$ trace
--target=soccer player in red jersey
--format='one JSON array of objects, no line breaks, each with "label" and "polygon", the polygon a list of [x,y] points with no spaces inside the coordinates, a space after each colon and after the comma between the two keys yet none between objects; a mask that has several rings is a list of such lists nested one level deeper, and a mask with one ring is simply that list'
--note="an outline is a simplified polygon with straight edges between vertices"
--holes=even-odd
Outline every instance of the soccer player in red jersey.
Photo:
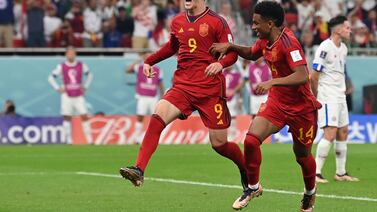
[{"label": "soccer player in red jersey", "polygon": [[312,93],[310,89],[308,70],[307,65],[302,48],[292,32],[282,26],[284,21],[284,11],[280,4],[273,1],[264,1],[257,4],[254,9],[252,29],[257,33],[258,39],[252,47],[239,46],[231,43],[216,43],[209,49],[212,54],[220,54],[220,59],[223,54],[230,52],[236,52],[242,57],[246,59],[253,60],[263,57],[266,62],[269,66],[272,73],[272,79],[258,84],[256,91],[258,93],[265,93],[269,91],[268,99],[265,105],[260,108],[258,113],[252,123],[246,136],[244,143],[244,148],[245,161],[248,174],[249,184],[248,188],[244,192],[233,204],[233,209],[241,209],[247,206],[250,200],[262,194],[262,187],[259,181],[259,176],[261,160],[261,153],[260,146],[265,139],[272,134],[277,132],[286,125],[288,125],[293,138],[293,150],[296,157],[296,160],[301,167],[305,186],[304,196],[301,202],[301,211],[312,211],[315,199],[316,188],[315,184],[316,170],[316,166],[315,161],[311,153],[311,147],[317,131],[317,111],[321,106]]},{"label": "soccer player in red jersey", "polygon": [[238,145],[227,141],[227,129],[230,124],[230,115],[226,104],[225,91],[225,79],[222,73],[223,68],[227,67],[235,63],[238,55],[234,52],[227,54],[220,60],[209,53],[209,49],[214,42],[234,42],[229,28],[224,19],[219,16],[207,7],[204,0],[185,0],[185,8],[188,12],[183,12],[179,14],[172,20],[171,27],[171,36],[169,42],[156,52],[145,59],[143,73],[150,78],[156,76],[151,66],[178,53],[178,58],[177,69],[174,74],[173,82],[173,86],[163,97],[156,106],[155,112],[152,116],[140,149],[135,166],[121,168],[120,173],[123,177],[129,180],[136,186],[140,186],[143,182],[143,175],[146,167],[159,142],[160,134],[167,125],[177,118],[186,119],[193,111],[198,110],[204,124],[209,130],[209,139],[214,150],[219,154],[233,161],[240,169],[242,186],[247,187],[247,178],[243,155]]}]

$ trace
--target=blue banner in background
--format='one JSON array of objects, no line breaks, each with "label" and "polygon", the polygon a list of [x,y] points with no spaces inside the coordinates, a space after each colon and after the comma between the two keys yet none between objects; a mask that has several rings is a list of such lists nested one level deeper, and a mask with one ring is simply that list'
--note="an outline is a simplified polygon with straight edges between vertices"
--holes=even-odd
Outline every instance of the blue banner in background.
[{"label": "blue banner in background", "polygon": [[[349,133],[348,138],[348,143],[371,143],[375,144],[377,141],[377,115],[350,115]],[[292,138],[290,133],[288,133],[288,127],[284,127],[281,131],[273,136],[273,143],[292,143]],[[323,136],[323,130],[319,129],[316,138],[314,142],[317,143]]]},{"label": "blue banner in background", "polygon": [[27,117],[7,116],[0,116],[0,144],[65,144],[64,131],[62,125],[63,120],[62,117],[31,118]]}]

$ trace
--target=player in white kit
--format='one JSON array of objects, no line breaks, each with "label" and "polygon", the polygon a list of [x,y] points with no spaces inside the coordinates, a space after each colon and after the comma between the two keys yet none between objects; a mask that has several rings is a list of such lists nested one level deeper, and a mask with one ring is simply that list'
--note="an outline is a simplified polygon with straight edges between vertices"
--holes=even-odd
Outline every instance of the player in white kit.
[{"label": "player in white kit", "polygon": [[237,116],[242,114],[244,110],[243,107],[243,101],[240,89],[236,90],[238,86],[242,81],[242,75],[240,70],[236,70],[233,65],[232,67],[227,68],[223,70],[223,72],[226,82],[226,90],[227,104],[231,117],[231,124],[229,128],[229,140],[234,140],[237,136],[237,127],[236,118]]},{"label": "player in white kit", "polygon": [[319,125],[324,131],[324,136],[318,143],[316,155],[316,181],[319,183],[328,183],[321,173],[322,168],[324,164],[329,151],[333,143],[335,143],[336,163],[336,172],[334,179],[338,181],[358,181],[358,179],[349,175],[346,171],[347,141],[349,119],[345,91],[346,93],[345,72],[346,57],[348,51],[346,46],[341,40],[349,40],[351,31],[350,24],[345,16],[336,16],[329,21],[329,26],[331,30],[331,37],[322,42],[316,51],[313,66],[314,71],[311,76],[312,90],[314,94],[323,106],[318,112],[318,117]]},{"label": "player in white kit", "polygon": [[135,129],[134,138],[136,143],[140,144],[144,136],[141,133],[143,126],[143,121],[145,116],[153,114],[156,105],[159,99],[159,93],[161,97],[164,93],[165,87],[163,83],[163,73],[158,66],[153,66],[154,71],[157,77],[151,78],[146,77],[143,72],[143,68],[144,60],[150,53],[146,52],[141,54],[140,53],[141,61],[137,61],[126,68],[126,73],[136,73],[136,90],[137,108],[136,106],[137,121],[135,125]]},{"label": "player in white kit", "polygon": [[[86,138],[88,143],[92,144],[91,132],[90,127],[88,120],[88,111],[85,100],[84,95],[85,92],[91,84],[93,77],[87,65],[81,62],[76,60],[76,50],[72,47],[68,47],[65,54],[66,58],[65,62],[57,65],[57,66],[51,73],[48,78],[48,81],[55,90],[61,93],[61,113],[64,119],[63,124],[64,129],[66,136],[66,141],[68,144],[72,144],[71,129],[71,117],[74,115],[80,115],[83,122],[83,127]],[[55,80],[60,76],[62,83],[60,84]],[[84,77],[86,77],[86,81],[82,82]]]}]

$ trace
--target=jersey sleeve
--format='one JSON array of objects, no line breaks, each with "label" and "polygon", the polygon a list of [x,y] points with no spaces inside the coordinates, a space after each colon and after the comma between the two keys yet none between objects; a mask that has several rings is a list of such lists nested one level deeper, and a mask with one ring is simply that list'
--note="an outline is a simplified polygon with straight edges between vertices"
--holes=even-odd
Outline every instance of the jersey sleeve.
[{"label": "jersey sleeve", "polygon": [[327,50],[325,50],[324,45],[320,45],[317,49],[315,54],[312,67],[314,71],[321,72],[325,71],[325,67],[326,61],[328,54]]},{"label": "jersey sleeve", "polygon": [[291,44],[289,48],[283,49],[285,50],[285,54],[286,60],[290,69],[292,70],[297,67],[301,65],[305,65],[307,64],[304,53],[301,46],[297,40],[295,39],[290,39]]},{"label": "jersey sleeve", "polygon": [[61,75],[62,71],[62,65],[60,64],[58,64],[55,69],[53,69],[51,73],[53,77],[57,77]]},{"label": "jersey sleeve", "polygon": [[[217,40],[222,43],[225,42],[234,43],[234,39],[230,29],[228,25],[225,20],[221,16],[220,20],[222,20],[218,22],[216,29],[218,29],[217,34],[218,37]],[[237,61],[238,57],[237,53],[235,52],[230,52],[226,54],[226,56],[219,61],[220,63],[224,68],[232,65]]]},{"label": "jersey sleeve", "polygon": [[263,56],[263,51],[262,47],[261,43],[262,45],[262,40],[258,39],[254,44],[255,45],[252,45],[250,50],[254,58],[258,59],[259,58]]},{"label": "jersey sleeve", "polygon": [[85,64],[83,64],[83,73],[86,75],[88,75],[90,71],[89,67]]}]

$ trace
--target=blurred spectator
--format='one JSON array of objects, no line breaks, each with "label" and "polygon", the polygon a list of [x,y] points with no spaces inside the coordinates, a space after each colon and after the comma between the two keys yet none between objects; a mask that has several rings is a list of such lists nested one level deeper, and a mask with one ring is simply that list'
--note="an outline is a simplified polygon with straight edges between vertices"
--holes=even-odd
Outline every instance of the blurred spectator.
[{"label": "blurred spectator", "polygon": [[0,3],[0,47],[2,46],[10,48],[13,47],[13,29],[14,19],[13,4],[13,0],[1,0]]},{"label": "blurred spectator", "polygon": [[303,31],[307,31],[310,30],[311,24],[313,23],[314,7],[310,0],[302,0],[301,3],[297,3],[298,19],[298,29],[303,32]]},{"label": "blurred spectator", "polygon": [[116,30],[116,22],[115,18],[111,18],[106,22],[104,23],[103,30],[104,33],[103,44],[104,47],[121,47],[122,41],[122,34]]},{"label": "blurred spectator", "polygon": [[20,115],[16,113],[16,106],[12,100],[6,100],[5,102],[3,111],[0,114],[2,116],[20,116]]},{"label": "blurred spectator", "polygon": [[102,0],[104,1],[103,4],[105,5],[101,6],[101,13],[102,21],[107,21],[114,17],[115,15],[116,9],[114,5],[112,0]]},{"label": "blurred spectator", "polygon": [[344,7],[345,9],[344,0],[321,0],[322,9],[324,10],[320,11],[324,13],[324,20],[328,22],[331,18],[336,16],[339,15],[343,15],[345,14]]},{"label": "blurred spectator", "polygon": [[57,11],[56,6],[52,4],[50,4],[47,8],[46,14],[47,14],[44,18],[44,31],[45,39],[49,47],[51,45],[50,41],[51,43],[52,38],[54,35],[59,29],[61,27],[62,21],[60,18],[56,17]]},{"label": "blurred spectator", "polygon": [[252,11],[253,7],[257,2],[256,0],[239,0],[239,3],[240,13],[243,20],[246,25],[251,25],[252,21],[252,17],[253,15]]},{"label": "blurred spectator", "polygon": [[296,25],[297,27],[298,21],[298,13],[297,9],[292,1],[288,0],[283,0],[282,3],[283,8],[285,12],[285,21],[287,25]]},{"label": "blurred spectator", "polygon": [[318,11],[314,14],[313,31],[314,37],[313,41],[313,45],[319,45],[322,41],[326,40],[329,36],[329,31],[328,24],[323,18],[324,14],[320,11]]},{"label": "blurred spectator", "polygon": [[179,12],[179,4],[178,6],[174,0],[168,0],[167,5],[165,10],[166,18],[166,19],[170,19],[177,15]]},{"label": "blurred spectator", "polygon": [[152,50],[156,50],[163,45],[169,41],[170,35],[170,28],[171,20],[173,19],[166,19],[165,13],[161,12],[159,12],[158,15],[158,22],[156,27],[153,33],[152,39],[149,39],[149,48]]},{"label": "blurred spectator", "polygon": [[356,0],[351,3],[353,4],[348,4],[347,8],[348,12],[348,18],[349,18],[355,15],[361,20],[365,20],[363,19],[367,18],[367,10],[366,10],[362,7],[363,5],[363,1],[365,0]]},{"label": "blurred spectator", "polygon": [[[71,7],[72,7],[72,4],[77,0],[47,0],[50,1],[56,2],[56,4],[58,8],[58,9],[57,13],[60,18],[63,19],[68,12],[69,12]],[[85,1],[83,0],[78,0],[81,1]]]},{"label": "blurred spectator", "polygon": [[228,1],[224,1],[221,5],[219,15],[224,18],[228,25],[233,35],[233,36],[235,40],[238,36],[237,37],[238,32],[237,31],[237,27],[236,23],[234,19],[231,15],[232,9],[231,5]]},{"label": "blurred spectator", "polygon": [[101,13],[99,9],[97,9],[97,4],[96,0],[88,0],[88,7],[85,9],[84,14],[84,28],[85,32],[83,34],[83,41],[84,47],[101,47],[102,45],[102,39],[103,35],[101,31],[102,26],[102,22]]},{"label": "blurred spectator", "polygon": [[152,37],[152,33],[154,30],[156,26],[157,22],[157,7],[151,4],[150,0],[141,0],[141,1],[137,6],[133,8],[132,12],[132,16],[134,19],[135,29],[133,34],[132,43],[132,47],[135,48],[149,48],[149,41]]},{"label": "blurred spectator", "polygon": [[364,23],[368,28],[371,33],[375,34],[377,30],[377,14],[376,10],[373,9],[368,12],[368,16],[367,19],[364,20]]},{"label": "blurred spectator", "polygon": [[26,16],[26,3],[22,0],[14,0],[14,6],[13,8],[15,21],[14,26],[14,34],[13,43],[14,47],[24,47],[25,45],[25,41],[24,41],[27,36]]},{"label": "blurred spectator", "polygon": [[72,46],[75,44],[75,40],[73,31],[68,20],[65,20],[61,26],[54,34],[50,43],[51,46],[54,47],[65,47]]},{"label": "blurred spectator", "polygon": [[116,30],[121,33],[123,37],[122,40],[122,46],[131,48],[132,46],[132,37],[134,30],[134,21],[132,17],[128,14],[127,15],[126,10],[123,6],[118,8],[118,16],[116,20]]},{"label": "blurred spectator", "polygon": [[44,2],[40,0],[28,0],[27,3],[27,26],[28,30],[27,43],[28,47],[45,47],[46,43],[44,33]]},{"label": "blurred spectator", "polygon": [[83,45],[82,36],[83,38],[84,26],[84,19],[82,11],[82,6],[79,0],[74,0],[70,11],[65,15],[65,19],[67,19],[69,21],[73,34],[74,37],[73,46],[77,47],[81,47]]}]

